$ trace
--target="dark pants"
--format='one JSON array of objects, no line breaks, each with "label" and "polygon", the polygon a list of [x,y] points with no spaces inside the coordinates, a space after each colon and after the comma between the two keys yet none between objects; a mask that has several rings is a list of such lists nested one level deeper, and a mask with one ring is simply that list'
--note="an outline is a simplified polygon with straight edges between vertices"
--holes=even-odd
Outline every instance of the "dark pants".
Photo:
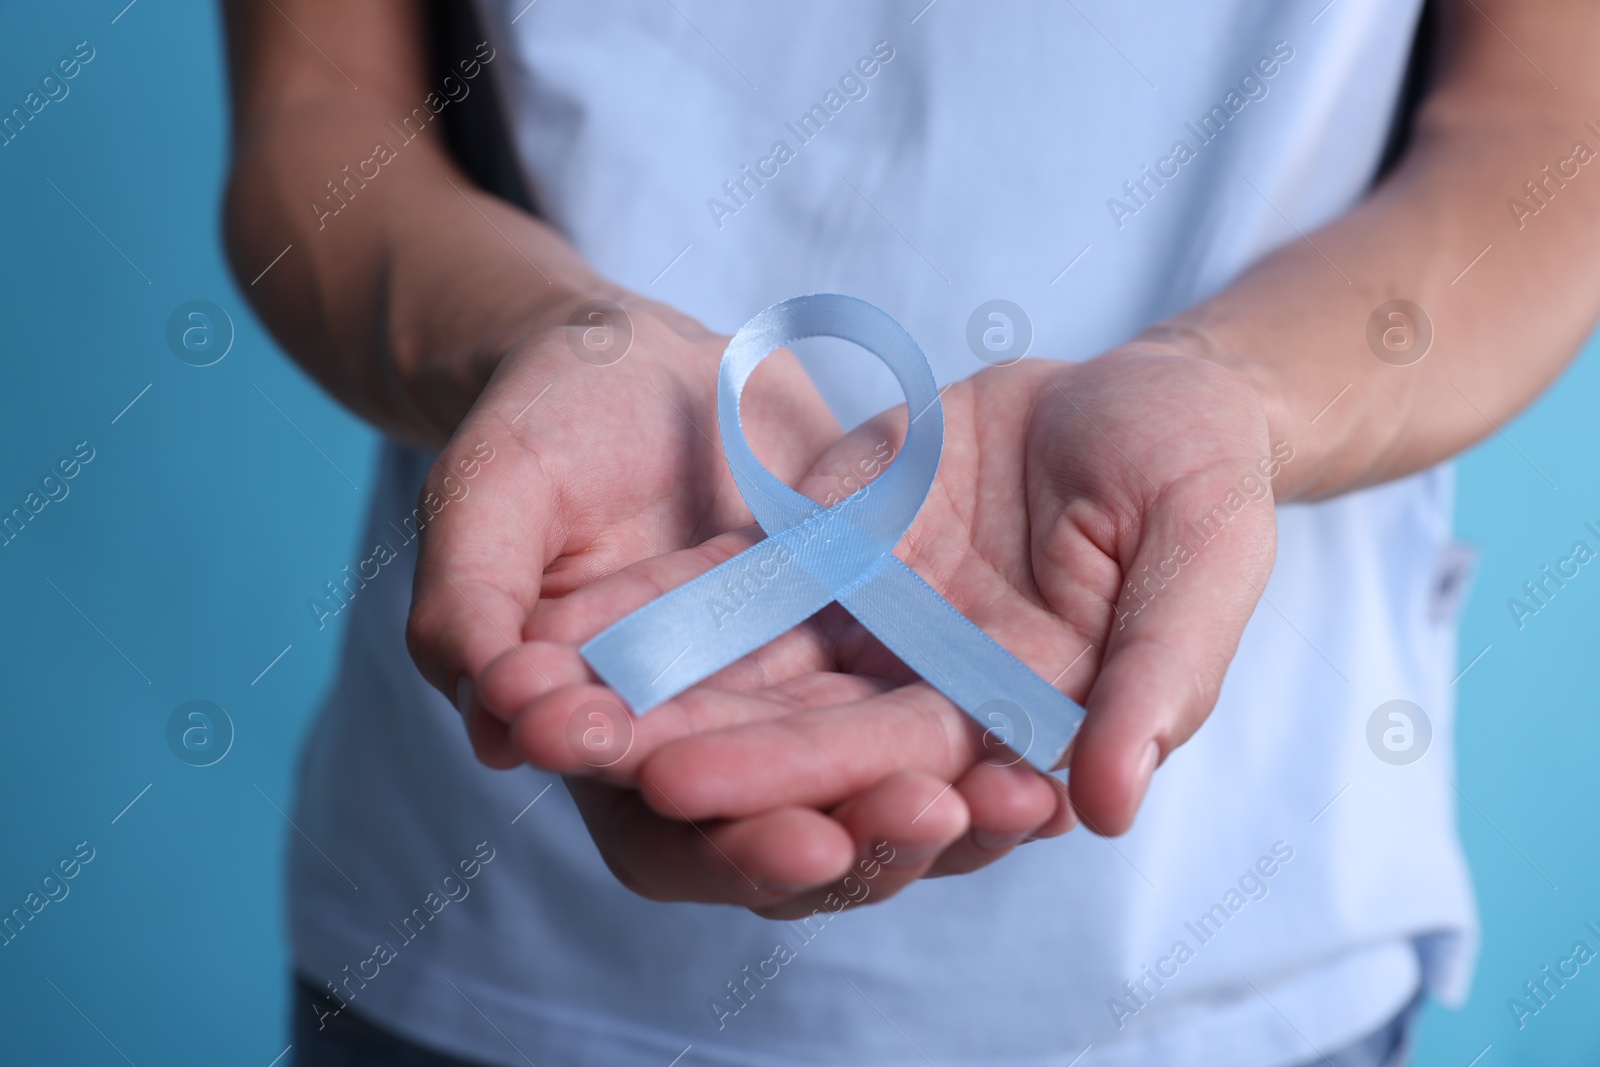
[{"label": "dark pants", "polygon": [[[480,1067],[484,1065],[425,1048],[374,1024],[346,1008],[336,1016],[331,1014],[339,1005],[302,980],[296,980],[292,993],[293,1067]],[[1306,1060],[1308,1067],[1397,1067],[1405,1062],[1412,1025],[1420,1005],[1420,996],[1380,1029],[1352,1044]],[[311,1004],[319,1004],[330,1014],[319,1019]]]},{"label": "dark pants", "polygon": [[1409,1061],[1415,1020],[1422,1007],[1422,996],[1420,992],[1412,1001],[1387,1023],[1366,1037],[1329,1053],[1325,1056],[1315,1055],[1305,1060],[1302,1067],[1403,1067]]},{"label": "dark pants", "polygon": [[366,1019],[350,1008],[339,1009],[339,1004],[304,980],[296,979],[291,992],[292,1067],[487,1067],[478,1061],[469,1061],[416,1044]]}]

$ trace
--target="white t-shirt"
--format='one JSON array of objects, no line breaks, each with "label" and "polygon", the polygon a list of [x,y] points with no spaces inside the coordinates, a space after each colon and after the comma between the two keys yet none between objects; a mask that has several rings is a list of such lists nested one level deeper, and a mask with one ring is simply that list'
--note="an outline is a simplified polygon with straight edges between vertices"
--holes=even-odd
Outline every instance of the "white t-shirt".
[{"label": "white t-shirt", "polygon": [[[1473,902],[1453,829],[1449,476],[1442,468],[1326,503],[1281,507],[1278,563],[1208,724],[1158,772],[1133,831],[1112,841],[1082,831],[1028,846],[978,874],[919,883],[892,900],[803,926],[770,922],[735,908],[648,903],[608,874],[560,783],[531,769],[492,773],[473,761],[455,710],[420,679],[402,644],[414,547],[403,532],[429,459],[390,445],[363,548],[384,543],[399,555],[354,597],[342,671],[304,752],[291,857],[291,927],[298,968],[369,1017],[420,1042],[490,1063],[634,1065],[730,1065],[965,1063],[999,1065],[1136,1064],[1274,1066],[1315,1058],[1381,1024],[1423,985],[1449,1000],[1463,995],[1475,940]],[[916,336],[944,382],[982,369],[966,340],[969,315],[1000,297],[1026,310],[1035,357],[1085,359],[1224,285],[1255,258],[1347,210],[1372,182],[1412,40],[1417,0],[1155,0],[1143,4],[922,2],[760,3],[480,0],[523,169],[540,209],[601,272],[730,332],[765,305],[800,292],[841,291],[879,303]],[[821,350],[808,356],[819,386],[847,425],[900,400],[891,380]],[[1413,700],[1432,725],[1426,755],[1405,765],[1375,756],[1368,720],[1390,699]]]}]

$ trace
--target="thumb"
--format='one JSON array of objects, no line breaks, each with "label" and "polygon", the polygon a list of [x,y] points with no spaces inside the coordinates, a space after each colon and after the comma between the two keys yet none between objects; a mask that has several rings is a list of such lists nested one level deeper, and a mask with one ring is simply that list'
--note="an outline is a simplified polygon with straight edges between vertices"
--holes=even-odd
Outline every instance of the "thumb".
[{"label": "thumb", "polygon": [[519,648],[527,620],[539,598],[542,575],[558,534],[549,518],[552,512],[548,482],[533,454],[503,434],[489,434],[493,420],[469,420],[437,459],[427,478],[415,516],[425,522],[406,633],[407,646],[422,676],[454,703],[464,716],[478,759],[493,767],[513,767],[522,761],[509,742],[505,725],[486,711],[476,693],[475,680],[489,663],[508,649]]},{"label": "thumb", "polygon": [[[1133,557],[1123,568],[1123,581],[1099,673],[1086,702],[1087,716],[1073,747],[1070,781],[1072,803],[1092,831],[1113,835],[1126,831],[1132,823],[1156,766],[1198,729],[1215,705],[1226,671],[1272,569],[1276,545],[1276,523],[1270,491],[1260,499],[1245,499],[1236,490],[1236,470],[1189,477],[1160,495],[1145,513]],[[1243,500],[1236,512],[1226,505]]]}]

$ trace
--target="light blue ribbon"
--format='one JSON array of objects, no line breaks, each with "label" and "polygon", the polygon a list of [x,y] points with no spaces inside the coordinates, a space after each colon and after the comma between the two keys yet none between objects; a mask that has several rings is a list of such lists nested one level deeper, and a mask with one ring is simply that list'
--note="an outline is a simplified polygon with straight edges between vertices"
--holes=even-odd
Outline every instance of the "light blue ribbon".
[{"label": "light blue ribbon", "polygon": [[[944,424],[939,390],[925,356],[910,335],[887,313],[865,301],[841,295],[817,294],[787,299],[760,312],[731,339],[720,364],[718,388],[719,423],[727,461],[740,492],[767,538],[625,617],[582,645],[581,654],[604,681],[640,716],[774,639],[836,600],[901,660],[986,729],[985,744],[999,742],[1042,771],[1055,766],[1086,712],[991,639],[892,554],[929,493],[941,458]],[[895,373],[912,414],[902,450],[881,477],[826,509],[779,481],[757,460],[745,437],[739,407],[742,390],[755,368],[772,352],[804,337],[829,336],[853,342],[882,360]]]}]

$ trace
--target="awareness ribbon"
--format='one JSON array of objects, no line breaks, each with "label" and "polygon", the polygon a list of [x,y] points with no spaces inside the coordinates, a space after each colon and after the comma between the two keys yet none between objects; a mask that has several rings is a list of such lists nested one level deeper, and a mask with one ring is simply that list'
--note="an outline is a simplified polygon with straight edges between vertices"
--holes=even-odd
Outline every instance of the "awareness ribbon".
[{"label": "awareness ribbon", "polygon": [[[755,315],[730,341],[719,367],[718,412],[723,448],[736,485],[767,538],[621,619],[584,644],[579,651],[597,673],[639,716],[778,637],[836,600],[903,662],[985,728],[985,745],[994,739],[1043,772],[1053,768],[1086,714],[1083,709],[1002,648],[892,554],[931,489],[942,451],[944,426],[941,398],[931,368],[916,342],[890,315],[868,302],[837,294],[815,294],[787,299]],[[826,335],[855,343],[887,364],[899,382],[913,416],[900,454],[879,478],[826,509],[778,480],[756,458],[745,437],[739,407],[742,390],[755,368],[772,352],[802,338]]]}]

